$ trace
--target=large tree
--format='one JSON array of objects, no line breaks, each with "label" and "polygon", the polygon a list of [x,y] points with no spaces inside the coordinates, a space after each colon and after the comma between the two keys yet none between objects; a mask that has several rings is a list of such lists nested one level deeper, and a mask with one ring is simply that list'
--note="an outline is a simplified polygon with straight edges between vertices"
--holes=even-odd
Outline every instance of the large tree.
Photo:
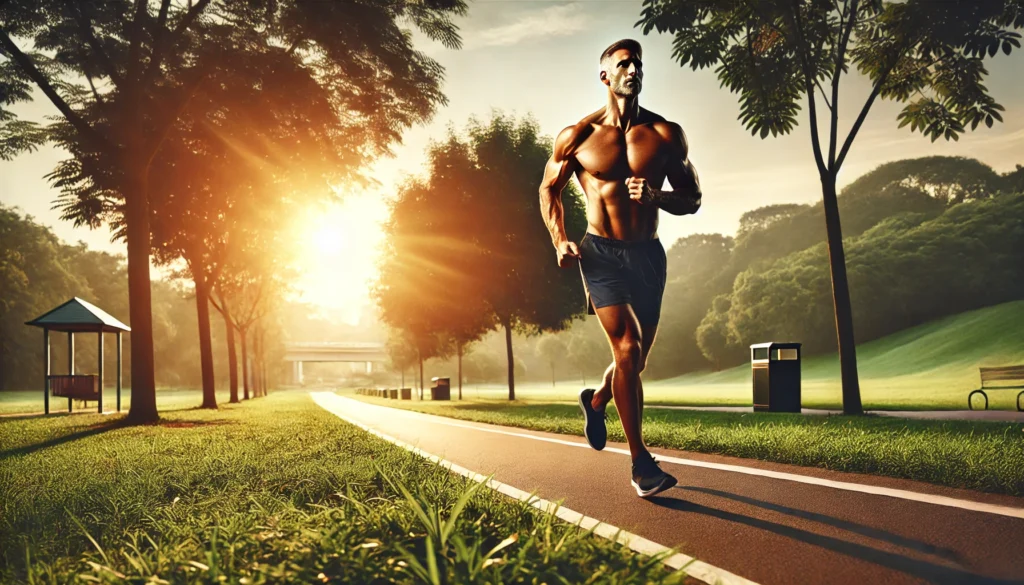
[{"label": "large tree", "polygon": [[[806,100],[812,148],[822,188],[834,309],[840,359],[844,413],[862,414],[854,339],[853,320],[836,192],[836,178],[866,117],[877,97],[908,103],[899,116],[900,127],[908,125],[932,138],[956,139],[967,129],[1001,120],[1002,109],[982,83],[987,72],[982,58],[1020,48],[1019,34],[1010,30],[1024,27],[1024,5],[1018,0],[908,0],[899,3],[880,0],[645,0],[641,23],[645,34],[654,29],[675,34],[674,54],[680,65],[697,69],[714,66],[721,82],[740,97],[740,122],[761,138],[789,133],[796,126],[801,100]],[[872,88],[844,138],[839,127],[840,85],[851,64],[870,80]],[[826,107],[825,136],[819,133],[819,105]]]},{"label": "large tree", "polygon": [[[108,179],[125,222],[128,251],[133,398],[129,418],[138,422],[156,420],[150,281],[150,168],[165,139],[178,123],[182,111],[204,85],[215,86],[221,81],[210,76],[228,62],[242,68],[271,53],[305,71],[308,80],[328,90],[332,112],[346,125],[347,155],[357,158],[383,153],[410,124],[425,121],[445,99],[440,90],[441,65],[412,48],[411,35],[398,25],[406,21],[453,49],[461,44],[450,15],[465,13],[463,0],[420,2],[372,0],[357,4],[284,0],[277,2],[206,0],[183,2],[172,0],[5,0],[0,2],[0,152],[5,159],[47,141],[55,141]],[[17,118],[6,106],[31,99],[33,85],[57,108],[61,118],[51,130]]]}]

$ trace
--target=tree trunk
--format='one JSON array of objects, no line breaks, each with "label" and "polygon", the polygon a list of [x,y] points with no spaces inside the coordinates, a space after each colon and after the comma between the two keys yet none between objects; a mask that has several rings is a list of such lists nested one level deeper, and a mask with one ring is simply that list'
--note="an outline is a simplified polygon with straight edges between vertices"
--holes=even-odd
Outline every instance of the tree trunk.
[{"label": "tree trunk", "polygon": [[260,379],[260,390],[261,396],[268,396],[268,385],[266,361],[265,342],[265,329],[261,327],[259,331],[259,357]]},{"label": "tree trunk", "polygon": [[127,265],[129,294],[130,342],[131,372],[130,383],[131,403],[127,420],[135,424],[156,422],[159,418],[156,402],[150,269],[151,242],[148,194],[148,170],[145,162],[129,160],[125,166],[129,177],[125,197],[125,215],[127,235]]},{"label": "tree trunk", "polygon": [[225,323],[225,330],[227,338],[229,365],[229,378],[230,394],[229,403],[240,403],[238,391],[238,365],[237,350],[235,340],[235,328],[231,321],[230,313],[226,303],[222,303],[223,309],[223,316]]},{"label": "tree trunk", "polygon": [[400,388],[405,388],[405,374],[404,367],[402,367],[401,370],[401,384]]},{"label": "tree trunk", "polygon": [[419,370],[419,396],[421,401],[423,400],[424,392],[424,372],[422,355],[418,352]]},{"label": "tree trunk", "polygon": [[823,195],[823,202],[826,224],[828,248],[841,373],[843,405],[844,414],[863,414],[857,370],[855,342],[851,302],[849,291],[835,183],[837,178],[831,174],[822,177]]},{"label": "tree trunk", "polygon": [[204,281],[205,277],[201,275],[198,278],[194,277],[198,318],[203,397],[201,408],[217,409],[217,403],[216,398],[209,309],[209,291]]},{"label": "tree trunk", "polygon": [[552,387],[554,388],[556,384],[555,383],[555,365],[553,361],[550,364],[551,368],[552,380]]},{"label": "tree trunk", "polygon": [[583,369],[581,369],[581,373],[582,383],[585,388],[586,386],[585,373]]},{"label": "tree trunk", "polygon": [[463,345],[461,341],[457,343],[458,359],[458,380],[459,396],[459,400],[462,400],[462,378],[463,380],[462,369]]},{"label": "tree trunk", "polygon": [[250,368],[249,367],[247,333],[247,329],[240,329],[240,335],[242,350],[242,363],[243,397],[244,400],[250,400],[249,377]]},{"label": "tree trunk", "polygon": [[505,332],[507,354],[508,370],[508,378],[509,400],[514,402],[515,398],[514,367],[514,360],[512,344],[512,338],[511,325],[507,321],[503,321]]}]

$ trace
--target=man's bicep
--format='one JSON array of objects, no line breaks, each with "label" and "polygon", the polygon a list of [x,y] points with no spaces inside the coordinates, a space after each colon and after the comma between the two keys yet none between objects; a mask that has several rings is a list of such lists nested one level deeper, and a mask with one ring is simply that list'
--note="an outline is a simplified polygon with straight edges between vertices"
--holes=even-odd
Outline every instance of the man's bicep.
[{"label": "man's bicep", "polygon": [[671,138],[672,152],[667,171],[667,177],[673,189],[688,190],[694,190],[700,194],[699,179],[695,168],[689,158],[689,146],[687,138],[681,127],[676,124],[671,124]]}]

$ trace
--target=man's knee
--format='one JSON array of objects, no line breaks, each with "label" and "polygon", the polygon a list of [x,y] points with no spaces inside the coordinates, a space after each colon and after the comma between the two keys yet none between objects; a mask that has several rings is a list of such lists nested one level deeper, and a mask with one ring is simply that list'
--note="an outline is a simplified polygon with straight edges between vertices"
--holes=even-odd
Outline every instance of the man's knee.
[{"label": "man's knee", "polygon": [[634,336],[627,335],[615,342],[614,349],[616,367],[637,371],[640,365],[642,354],[642,349],[640,339]]}]

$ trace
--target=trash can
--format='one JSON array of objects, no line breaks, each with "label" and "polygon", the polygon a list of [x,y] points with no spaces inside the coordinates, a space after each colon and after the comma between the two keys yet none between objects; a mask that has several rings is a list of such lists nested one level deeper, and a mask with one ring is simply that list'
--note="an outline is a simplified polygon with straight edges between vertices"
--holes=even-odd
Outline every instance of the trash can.
[{"label": "trash can", "polygon": [[753,388],[753,403],[755,412],[782,412],[801,413],[801,358],[800,353],[801,343],[783,342],[769,342],[751,345],[752,382]]},{"label": "trash can", "polygon": [[434,377],[430,380],[435,384],[430,388],[431,400],[450,400],[450,378],[446,377]]},{"label": "trash can", "polygon": [[389,389],[388,391],[389,395],[389,399],[398,399],[398,389]]},{"label": "trash can", "polygon": [[412,388],[401,388],[400,391],[401,396],[401,400],[411,400],[412,396]]}]

